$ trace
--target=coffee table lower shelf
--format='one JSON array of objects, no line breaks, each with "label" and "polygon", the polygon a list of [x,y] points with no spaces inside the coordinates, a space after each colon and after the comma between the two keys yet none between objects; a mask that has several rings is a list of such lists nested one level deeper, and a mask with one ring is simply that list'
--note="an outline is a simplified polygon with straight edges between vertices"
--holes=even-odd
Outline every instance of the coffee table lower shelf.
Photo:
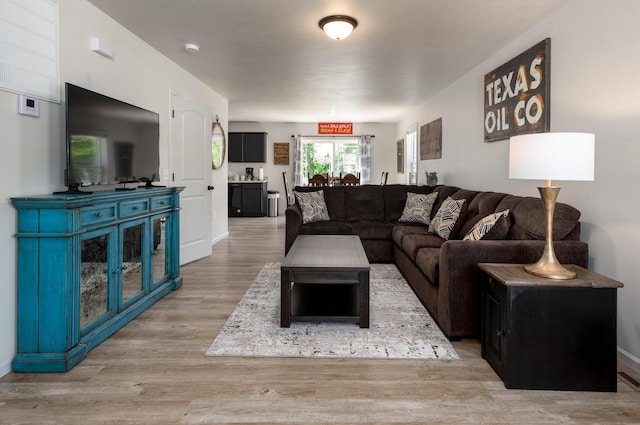
[{"label": "coffee table lower shelf", "polygon": [[347,322],[360,323],[360,306],[359,288],[357,284],[318,284],[294,283],[291,292],[291,321],[318,322],[323,322],[327,321],[338,322]]}]

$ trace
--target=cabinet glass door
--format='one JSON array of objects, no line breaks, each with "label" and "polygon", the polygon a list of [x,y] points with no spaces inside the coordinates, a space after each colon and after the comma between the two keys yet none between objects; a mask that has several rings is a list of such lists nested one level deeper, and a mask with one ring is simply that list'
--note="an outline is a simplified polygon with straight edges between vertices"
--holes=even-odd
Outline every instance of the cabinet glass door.
[{"label": "cabinet glass door", "polygon": [[143,253],[143,239],[145,232],[145,222],[140,222],[132,226],[122,228],[122,263],[121,267],[122,297],[122,303],[124,304],[135,296],[143,291],[143,263],[142,259]]},{"label": "cabinet glass door", "polygon": [[80,284],[80,329],[106,315],[110,310],[109,295],[109,271],[111,266],[109,260],[110,245],[112,242],[112,234],[106,233],[101,235],[85,238],[81,243]]},{"label": "cabinet glass door", "polygon": [[152,217],[152,235],[151,258],[152,281],[154,286],[164,280],[168,275],[167,259],[166,255],[167,249],[167,238],[166,229],[169,222],[169,216]]}]

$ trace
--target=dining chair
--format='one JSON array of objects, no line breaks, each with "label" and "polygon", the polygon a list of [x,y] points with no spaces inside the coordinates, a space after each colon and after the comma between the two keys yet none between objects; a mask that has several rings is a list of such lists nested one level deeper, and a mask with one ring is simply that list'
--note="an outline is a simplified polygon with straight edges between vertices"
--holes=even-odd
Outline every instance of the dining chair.
[{"label": "dining chair", "polygon": [[321,174],[315,174],[314,176],[309,178],[308,181],[309,186],[327,186],[328,184],[328,178],[324,176]]},{"label": "dining chair", "polygon": [[357,177],[353,174],[352,173],[348,173],[343,178],[341,174],[340,180],[340,184],[345,186],[360,185],[360,173],[358,173]]},{"label": "dining chair", "polygon": [[295,202],[294,197],[291,191],[291,190],[288,178],[287,173],[286,171],[283,171],[283,177],[285,193],[287,208],[294,204]]},{"label": "dining chair", "polygon": [[381,177],[381,185],[383,185],[383,186],[387,184],[388,176],[389,173],[383,171]]}]

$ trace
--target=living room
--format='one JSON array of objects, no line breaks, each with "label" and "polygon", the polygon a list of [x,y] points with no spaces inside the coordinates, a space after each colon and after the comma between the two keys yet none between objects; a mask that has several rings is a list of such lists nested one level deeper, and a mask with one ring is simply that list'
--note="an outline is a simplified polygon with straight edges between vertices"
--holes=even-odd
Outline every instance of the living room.
[{"label": "living room", "polygon": [[[640,313],[637,308],[640,285],[635,279],[637,259],[633,247],[640,225],[635,213],[639,200],[625,196],[636,192],[633,170],[640,148],[636,141],[636,133],[640,132],[640,103],[630,71],[639,67],[640,58],[633,54],[640,43],[640,32],[635,21],[640,11],[634,0],[572,0],[513,39],[505,40],[500,48],[453,83],[409,110],[401,119],[393,123],[354,123],[354,134],[375,134],[372,175],[391,170],[390,182],[403,182],[404,176],[395,173],[396,141],[404,137],[407,130],[443,117],[443,159],[420,162],[420,172],[435,170],[446,184],[479,190],[501,191],[526,196],[538,196],[534,182],[508,179],[508,141],[484,143],[482,133],[483,75],[546,37],[552,40],[551,127],[553,131],[582,131],[596,134],[596,172],[594,182],[563,182],[559,201],[575,206],[582,212],[581,240],[589,243],[590,269],[624,283],[618,298],[618,358],[632,369],[640,371]],[[229,122],[230,106],[228,100],[172,62],[85,0],[72,0],[59,3],[60,37],[60,81],[71,81],[161,113],[161,168],[170,169],[169,107],[167,100],[171,92],[182,94],[208,106],[214,115],[218,115],[226,131],[265,131],[269,133],[268,153],[273,151],[272,143],[290,141],[292,134],[313,134],[316,123],[256,122]],[[17,94],[0,90],[0,110],[7,118],[3,119],[5,161],[1,191],[5,201],[0,211],[3,256],[0,262],[5,273],[5,283],[0,286],[0,375],[9,375],[16,348],[16,213],[8,198],[51,193],[64,188],[64,106],[41,101],[40,119],[16,114]],[[89,49],[87,42],[98,33],[116,46],[117,61],[107,61]],[[227,163],[221,171],[213,173],[211,184],[219,189],[213,193],[214,205],[226,205],[226,186],[230,168]],[[230,230],[226,215],[218,210],[212,226],[211,239],[223,245]],[[281,192],[280,179],[282,169],[269,158],[264,170]],[[419,375],[427,375],[433,372],[427,366],[410,371]],[[43,380],[62,379],[47,375]]]}]

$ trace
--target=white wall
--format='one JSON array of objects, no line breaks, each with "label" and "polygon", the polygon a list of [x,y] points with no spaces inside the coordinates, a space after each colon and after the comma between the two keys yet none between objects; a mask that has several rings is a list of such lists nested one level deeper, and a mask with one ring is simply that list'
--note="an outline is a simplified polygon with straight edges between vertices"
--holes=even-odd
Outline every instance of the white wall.
[{"label": "white wall", "polygon": [[[269,179],[268,186],[269,190],[275,190],[280,191],[279,214],[283,214],[286,206],[284,186],[282,172],[287,171],[290,182],[293,182],[293,140],[292,135],[312,136],[317,135],[317,123],[285,123],[251,122],[229,122],[229,132],[267,132],[267,163],[230,163],[228,170],[229,176],[244,174],[246,167],[254,167],[255,176],[260,165],[264,170],[264,175]],[[354,123],[353,134],[358,135],[370,134],[375,136],[372,140],[372,183],[379,184],[382,171],[395,172],[395,139],[396,124],[368,123]],[[273,143],[288,142],[290,146],[290,162],[288,166],[273,164]]]},{"label": "white wall", "polygon": [[[227,127],[228,101],[160,54],[85,0],[66,0],[59,2],[61,95],[64,100],[64,82],[67,81],[160,113],[160,170],[171,171],[169,151],[171,92],[177,93],[203,105],[209,105],[214,116],[219,114],[223,127]],[[8,373],[16,348],[16,243],[15,239],[16,213],[9,201],[9,197],[45,194],[64,189],[63,169],[65,164],[64,105],[41,101],[41,116],[36,118],[17,115],[17,95],[0,90],[0,115],[2,119],[2,143],[3,163],[0,187],[0,245],[3,254],[0,258],[0,267],[3,271],[3,278],[0,284],[0,376]],[[214,204],[226,205],[226,165],[221,171],[214,171],[212,184],[216,187],[214,194]],[[115,49],[114,59],[108,59],[90,51],[90,37],[101,37]],[[218,214],[213,224],[213,239],[227,233],[226,207],[223,214]],[[168,180],[161,184],[172,185]]]},{"label": "white wall", "polygon": [[560,202],[566,202],[582,210],[582,239],[590,245],[590,269],[620,281],[626,285],[618,293],[618,351],[621,358],[640,371],[640,289],[637,242],[640,231],[637,161],[640,156],[640,89],[635,80],[635,71],[640,68],[640,56],[635,53],[640,45],[640,26],[636,25],[640,12],[640,3],[635,0],[618,0],[607,2],[596,0],[574,0],[514,40],[505,40],[505,46],[465,76],[422,105],[414,109],[398,126],[398,136],[402,137],[406,128],[417,121],[421,126],[439,117],[443,118],[442,160],[420,161],[419,181],[424,182],[424,170],[437,171],[448,184],[471,189],[502,191],[521,195],[538,196],[536,187],[540,182],[508,179],[508,140],[483,143],[483,79],[485,74],[547,37],[551,37],[551,131],[593,132],[596,136],[596,173],[594,182],[561,182]]}]

